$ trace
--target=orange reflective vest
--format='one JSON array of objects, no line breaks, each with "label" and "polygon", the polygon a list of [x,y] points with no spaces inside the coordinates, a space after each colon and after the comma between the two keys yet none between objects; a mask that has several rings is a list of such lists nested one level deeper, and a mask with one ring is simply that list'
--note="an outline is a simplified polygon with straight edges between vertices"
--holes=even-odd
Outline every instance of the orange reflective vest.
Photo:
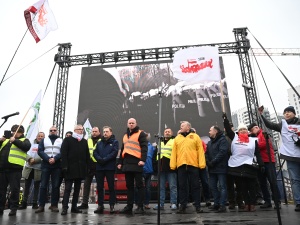
[{"label": "orange reflective vest", "polygon": [[122,155],[123,159],[126,153],[134,156],[138,158],[141,158],[141,148],[138,139],[142,131],[140,129],[138,132],[134,133],[128,138],[127,134],[124,135],[123,139],[124,147]]}]

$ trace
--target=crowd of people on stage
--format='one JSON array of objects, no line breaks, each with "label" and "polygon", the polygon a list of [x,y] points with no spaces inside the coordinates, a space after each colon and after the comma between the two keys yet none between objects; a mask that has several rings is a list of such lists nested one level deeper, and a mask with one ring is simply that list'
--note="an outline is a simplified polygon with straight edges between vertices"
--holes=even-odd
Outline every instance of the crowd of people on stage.
[{"label": "crowd of people on stage", "polygon": [[[91,137],[86,140],[84,136],[84,127],[79,124],[75,125],[74,130],[66,133],[64,138],[59,137],[57,127],[51,125],[48,136],[43,132],[38,133],[32,144],[24,135],[25,130],[22,125],[13,125],[10,133],[0,138],[0,216],[3,216],[6,202],[9,201],[9,216],[16,216],[18,210],[27,209],[30,186],[33,182],[33,190],[32,207],[36,213],[43,213],[47,204],[49,183],[51,179],[51,196],[49,210],[64,215],[68,214],[69,204],[71,198],[70,213],[82,213],[82,210],[89,208],[88,202],[92,180],[96,178],[98,197],[98,206],[94,213],[99,214],[104,213],[104,181],[108,183],[109,201],[109,210],[111,214],[115,213],[116,196],[115,183],[115,174],[117,170],[125,174],[127,193],[127,205],[118,212],[124,214],[143,214],[145,210],[150,209],[151,191],[151,178],[155,173],[159,179],[159,198],[152,210],[164,210],[166,206],[166,184],[168,183],[170,194],[170,210],[176,210],[180,214],[186,213],[186,209],[191,201],[197,213],[202,213],[201,199],[205,202],[205,206],[214,211],[221,213],[238,208],[239,211],[255,212],[257,205],[257,193],[261,192],[264,201],[259,207],[264,209],[273,208],[277,210],[281,209],[281,198],[276,179],[275,156],[271,140],[263,130],[255,122],[249,125],[241,124],[235,129],[227,118],[226,113],[222,114],[224,129],[213,124],[208,132],[210,139],[205,145],[189,121],[181,121],[179,132],[175,132],[170,128],[165,128],[162,137],[158,137],[158,144],[150,144],[150,133],[139,127],[135,118],[127,119],[127,129],[120,144],[114,135],[112,127],[104,126],[101,131],[98,127],[93,127]],[[296,116],[295,109],[290,106],[284,109],[284,119],[278,123],[272,123],[262,116],[264,123],[268,128],[281,132],[282,142],[279,156],[286,161],[295,204],[295,211],[300,212],[300,121]],[[20,183],[22,176],[25,180],[25,188],[22,201],[19,205]],[[60,187],[64,181],[64,191],[62,199],[62,207],[59,207]],[[84,181],[82,203],[78,207],[79,195],[82,181]],[[259,108],[259,112],[263,113],[263,108]]]}]

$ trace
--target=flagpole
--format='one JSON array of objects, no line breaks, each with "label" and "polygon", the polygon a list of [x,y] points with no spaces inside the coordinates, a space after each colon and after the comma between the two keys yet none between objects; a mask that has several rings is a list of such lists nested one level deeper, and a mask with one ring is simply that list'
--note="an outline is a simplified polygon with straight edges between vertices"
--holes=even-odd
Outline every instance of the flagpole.
[{"label": "flagpole", "polygon": [[20,127],[24,121],[24,120],[26,117],[28,113],[31,108],[31,106],[30,106],[22,120],[15,132],[13,136],[15,139],[15,136],[17,133]]},{"label": "flagpole", "polygon": [[220,88],[221,98],[222,112],[225,112],[224,95],[223,92],[223,85],[221,80],[220,83]]}]

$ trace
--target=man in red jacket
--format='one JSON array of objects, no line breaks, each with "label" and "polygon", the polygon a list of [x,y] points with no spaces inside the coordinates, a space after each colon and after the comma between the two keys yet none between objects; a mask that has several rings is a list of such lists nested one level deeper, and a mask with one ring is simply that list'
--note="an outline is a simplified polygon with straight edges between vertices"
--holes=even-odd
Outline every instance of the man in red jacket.
[{"label": "man in red jacket", "polygon": [[[275,194],[277,194],[278,204],[279,208],[281,208],[280,195],[280,193],[277,185],[276,178],[275,159],[274,150],[270,139],[269,138],[270,154],[270,158],[268,152],[266,138],[264,137],[263,130],[259,127],[258,127],[256,123],[253,123],[248,126],[248,130],[250,131],[251,135],[256,136],[258,139],[258,145],[263,162],[264,162],[265,171],[263,174],[260,170],[258,173],[258,178],[263,196],[264,200],[264,204],[259,207],[262,208],[270,208],[272,207],[271,200],[271,196],[268,189],[267,180],[269,181],[274,199]],[[275,179],[275,182],[273,181],[272,180],[272,175]],[[275,176],[271,174],[274,173],[275,171]],[[276,205],[275,204],[274,209],[276,209]],[[270,160],[271,157],[271,162]]]}]

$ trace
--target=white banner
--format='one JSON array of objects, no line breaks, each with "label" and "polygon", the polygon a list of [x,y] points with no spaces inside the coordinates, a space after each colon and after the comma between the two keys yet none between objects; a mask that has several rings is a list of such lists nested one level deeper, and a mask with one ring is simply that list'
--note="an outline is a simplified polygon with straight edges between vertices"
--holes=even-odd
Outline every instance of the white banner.
[{"label": "white banner", "polygon": [[178,80],[185,81],[183,85],[189,85],[199,83],[205,81],[220,81],[221,79],[219,61],[218,47],[206,46],[202,46],[204,47],[199,47],[183,49],[178,51],[174,54],[174,58],[172,66],[172,70],[175,78],[180,79]]},{"label": "white banner", "polygon": [[49,32],[57,29],[58,27],[54,16],[49,6],[48,0],[41,0],[31,6],[26,10],[24,11],[24,15],[26,22],[28,28],[37,43],[41,40],[45,38]]},{"label": "white banner", "polygon": [[33,140],[36,138],[38,131],[38,127],[39,113],[41,102],[42,94],[42,90],[40,90],[38,94],[32,104],[31,107],[34,111],[34,113],[35,113],[33,118],[30,122],[28,128],[27,127],[26,138],[28,138],[33,144]]},{"label": "white banner", "polygon": [[87,119],[83,126],[85,131],[85,135],[84,138],[86,139],[91,138],[92,131],[92,127],[90,123],[88,117]]}]

